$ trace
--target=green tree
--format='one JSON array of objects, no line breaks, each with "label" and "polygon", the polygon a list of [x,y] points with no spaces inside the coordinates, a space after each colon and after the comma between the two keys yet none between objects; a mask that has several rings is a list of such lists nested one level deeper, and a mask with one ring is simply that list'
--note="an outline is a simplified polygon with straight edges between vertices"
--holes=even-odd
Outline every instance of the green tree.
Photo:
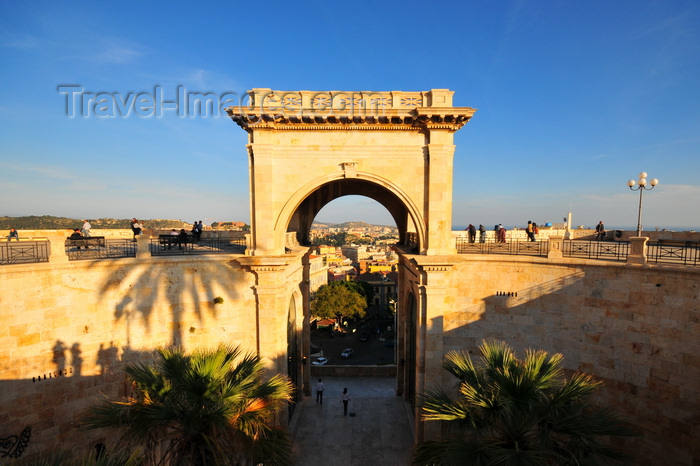
[{"label": "green tree", "polygon": [[343,282],[332,282],[319,288],[310,304],[312,314],[317,317],[324,318],[333,318],[338,320],[341,325],[344,317],[360,318],[364,317],[368,303],[362,293],[352,289]]},{"label": "green tree", "polygon": [[221,465],[286,464],[292,448],[286,433],[273,427],[276,414],[291,400],[292,384],[285,376],[276,375],[263,382],[264,368],[259,357],[251,354],[243,355],[238,347],[222,346],[214,350],[205,350],[186,355],[179,349],[161,349],[157,351],[155,364],[151,365],[141,362],[128,365],[124,370],[132,383],[133,395],[121,401],[105,401],[90,408],[83,424],[88,428],[104,428],[113,429],[120,433],[122,445],[139,448],[144,452],[146,464],[200,465],[213,464]]},{"label": "green tree", "polygon": [[561,354],[548,355],[545,351],[526,350],[524,361],[517,359],[512,349],[505,342],[485,340],[480,347],[480,364],[475,364],[467,353],[452,351],[445,356],[443,367],[459,379],[459,397],[455,401],[443,390],[430,391],[422,397],[422,419],[426,421],[445,421],[446,431],[450,431],[446,440],[426,442],[418,446],[414,455],[414,465],[589,465],[612,464],[625,460],[625,456],[607,445],[603,440],[608,436],[627,436],[636,434],[613,410],[594,408],[588,399],[601,384],[589,375],[575,372],[567,381],[560,366],[563,359]]},{"label": "green tree", "polygon": [[351,290],[356,292],[362,295],[365,299],[367,307],[371,304],[374,293],[374,286],[369,283],[362,281],[347,281],[338,282],[345,286]]}]

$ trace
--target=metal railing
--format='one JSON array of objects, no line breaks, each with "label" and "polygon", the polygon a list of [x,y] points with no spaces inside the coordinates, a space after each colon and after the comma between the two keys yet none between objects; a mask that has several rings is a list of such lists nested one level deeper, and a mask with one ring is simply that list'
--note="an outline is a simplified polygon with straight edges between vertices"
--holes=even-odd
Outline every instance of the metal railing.
[{"label": "metal railing", "polygon": [[647,261],[653,263],[675,264],[684,265],[700,266],[700,242],[696,241],[663,241],[651,242],[647,244]]},{"label": "metal railing", "polygon": [[564,241],[562,253],[563,257],[573,257],[604,260],[609,260],[626,261],[630,250],[630,243],[621,241]]},{"label": "metal railing", "polygon": [[112,258],[136,257],[137,247],[137,243],[130,239],[107,239],[102,241],[91,243],[87,246],[76,246],[70,241],[66,239],[65,248],[66,254],[71,261],[78,260],[103,259]]},{"label": "metal railing", "polygon": [[518,255],[547,256],[549,245],[548,241],[513,241],[502,243],[491,241],[470,243],[467,237],[456,237],[456,244],[457,252],[461,254],[473,253],[474,254],[495,254]]},{"label": "metal railing", "polygon": [[180,242],[172,240],[165,240],[158,237],[151,237],[149,247],[152,256],[183,255],[218,254],[241,254],[245,252],[246,248],[246,243],[245,238],[223,239],[214,238],[210,239],[201,239],[197,241],[193,240],[192,236],[188,236],[187,240]]},{"label": "metal railing", "polygon": [[[700,266],[700,242],[696,241],[662,241],[647,243],[646,262],[650,263]],[[569,257],[602,260],[627,261],[630,254],[630,242],[624,241],[586,241],[564,240],[562,250],[562,257]],[[467,237],[457,237],[456,244],[458,253],[527,255],[547,257],[549,249],[549,241],[513,241],[505,243],[486,242],[469,243]]]},{"label": "metal railing", "polygon": [[50,244],[48,239],[37,239],[35,240],[7,241],[0,241],[0,265],[44,262],[48,262],[50,253]]}]

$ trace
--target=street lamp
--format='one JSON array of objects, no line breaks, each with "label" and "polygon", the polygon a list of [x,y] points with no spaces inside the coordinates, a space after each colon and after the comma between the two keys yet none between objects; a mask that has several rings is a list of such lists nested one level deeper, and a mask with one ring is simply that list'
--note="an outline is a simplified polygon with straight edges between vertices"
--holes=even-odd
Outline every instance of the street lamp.
[{"label": "street lamp", "polygon": [[[644,190],[651,190],[660,182],[655,178],[647,182],[647,172],[640,172],[638,181],[630,180],[627,182],[627,186],[633,191],[639,191],[640,194],[639,201],[638,219],[637,226],[637,237],[641,236],[642,226],[641,222],[642,208],[642,198]],[[635,184],[639,185],[634,189]]]}]

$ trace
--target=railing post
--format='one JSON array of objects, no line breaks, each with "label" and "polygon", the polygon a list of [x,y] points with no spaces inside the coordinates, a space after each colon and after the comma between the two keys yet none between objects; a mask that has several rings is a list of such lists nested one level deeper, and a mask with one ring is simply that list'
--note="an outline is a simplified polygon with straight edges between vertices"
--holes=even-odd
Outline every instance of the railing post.
[{"label": "railing post", "polygon": [[630,237],[630,250],[626,263],[631,264],[646,265],[647,261],[647,245],[648,237]]},{"label": "railing post", "polygon": [[69,259],[65,249],[65,242],[67,235],[65,234],[55,234],[46,236],[49,241],[49,263],[64,263],[69,262]]},{"label": "railing post", "polygon": [[150,258],[151,254],[149,246],[150,235],[144,234],[136,236],[137,245],[137,249],[136,258]]},{"label": "railing post", "polygon": [[550,259],[559,259],[563,257],[563,248],[564,236],[551,236],[548,241],[549,245],[547,257]]}]

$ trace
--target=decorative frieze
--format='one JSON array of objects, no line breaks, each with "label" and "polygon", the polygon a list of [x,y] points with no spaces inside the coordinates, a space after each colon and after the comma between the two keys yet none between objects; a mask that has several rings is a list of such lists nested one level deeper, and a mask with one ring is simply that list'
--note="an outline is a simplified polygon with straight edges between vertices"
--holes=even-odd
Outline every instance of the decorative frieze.
[{"label": "decorative frieze", "polygon": [[444,90],[435,90],[419,92],[330,91],[324,92],[300,91],[283,91],[267,89],[254,89],[248,93],[247,105],[232,106],[226,109],[230,117],[244,129],[307,130],[404,130],[445,129],[451,131],[457,131],[468,122],[476,110],[468,107],[452,107],[452,91]]}]

